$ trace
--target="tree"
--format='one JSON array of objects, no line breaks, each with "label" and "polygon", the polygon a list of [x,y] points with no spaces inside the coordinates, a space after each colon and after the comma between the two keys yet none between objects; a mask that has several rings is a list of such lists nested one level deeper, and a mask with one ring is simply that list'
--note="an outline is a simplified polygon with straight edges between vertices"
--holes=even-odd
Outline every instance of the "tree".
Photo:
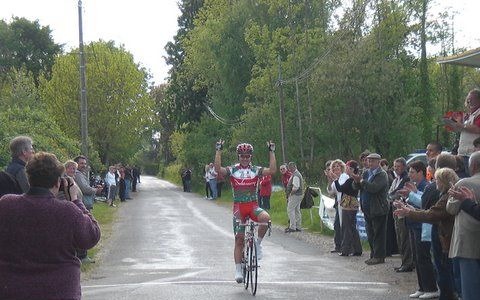
[{"label": "tree", "polygon": [[37,20],[32,22],[24,18],[14,17],[10,24],[0,19],[0,73],[4,73],[13,68],[19,69],[23,67],[28,71],[32,73],[35,83],[38,85],[39,76],[43,73],[49,79],[56,56],[62,52],[62,47],[54,42],[51,33],[49,26],[41,26]]},{"label": "tree", "polygon": [[170,73],[170,78],[165,91],[165,101],[168,102],[168,115],[175,123],[178,128],[182,128],[184,124],[192,124],[199,121],[202,114],[205,110],[206,96],[206,88],[195,87],[195,77],[185,72],[184,62],[186,54],[185,49],[184,40],[189,32],[194,28],[194,19],[203,5],[203,0],[184,0],[179,3],[181,14],[178,20],[178,30],[173,42],[169,42],[165,47],[167,54],[166,63],[171,66]]},{"label": "tree", "polygon": [[[426,16],[428,0],[405,1],[401,0],[354,0],[351,8],[343,6],[338,10],[341,1],[334,0],[314,1],[265,0],[247,1],[207,0],[194,21],[195,26],[182,41],[184,45],[182,75],[194,80],[194,86],[206,89],[209,101],[217,119],[224,123],[213,123],[209,115],[202,115],[193,127],[185,127],[170,140],[175,158],[182,163],[190,160],[190,152],[202,155],[189,142],[194,139],[197,144],[214,142],[214,134],[200,131],[210,127],[230,144],[246,140],[259,146],[267,139],[279,140],[279,126],[277,86],[281,84],[285,100],[286,156],[300,163],[307,176],[313,176],[326,160],[334,158],[351,159],[366,148],[379,152],[389,160],[404,155],[413,149],[422,147],[430,140],[439,108],[434,99],[444,92],[441,88],[441,75],[433,60],[422,55],[421,41],[428,41],[439,32],[425,21],[423,37],[419,32],[422,27],[421,16]],[[455,72],[449,77],[453,85],[466,82],[464,73]],[[452,86],[448,93],[456,96],[459,91]],[[436,74],[434,85],[430,81],[431,75]],[[301,145],[309,144],[309,153]],[[282,78],[278,77],[280,66]]]},{"label": "tree", "polygon": [[174,159],[170,148],[170,138],[175,129],[175,121],[173,111],[171,107],[172,103],[167,100],[165,93],[167,87],[164,83],[163,85],[152,88],[151,95],[155,103],[154,110],[155,116],[152,136],[159,135],[158,140],[153,140],[154,144],[153,148],[157,150],[157,155],[161,155],[163,162],[168,163]]},{"label": "tree", "polygon": [[[88,54],[86,71],[87,75],[88,121],[89,137],[97,150],[103,163],[120,162],[128,161],[142,146],[142,140],[145,132],[151,133],[150,128],[153,116],[153,102],[148,93],[148,74],[133,61],[133,56],[122,47],[116,47],[113,42],[106,42],[100,41],[89,44],[85,49]],[[47,106],[48,111],[53,114],[56,120],[63,130],[72,138],[80,139],[80,121],[78,56],[74,54],[78,50],[74,50],[70,53],[59,57],[53,68],[52,77],[50,81],[43,80],[41,86],[41,95]]]},{"label": "tree", "polygon": [[8,148],[10,140],[14,137],[20,135],[26,135],[32,137],[35,143],[36,151],[47,151],[55,154],[60,161],[65,161],[79,154],[79,145],[75,140],[68,137],[55,122],[55,120],[45,111],[45,107],[39,100],[38,92],[31,74],[27,75],[25,70],[18,71],[14,70],[6,74],[0,90],[0,105],[2,109],[0,112],[0,167],[4,167],[10,161],[10,152]]},{"label": "tree", "polygon": [[195,78],[195,86],[201,89],[206,89],[209,104],[215,113],[229,120],[237,120],[244,113],[243,104],[247,96],[245,88],[250,80],[250,74],[253,62],[252,53],[245,40],[244,33],[247,26],[256,9],[249,1],[210,0],[204,5],[195,20],[195,26],[189,33],[184,41],[186,57],[184,65],[191,77]]}]

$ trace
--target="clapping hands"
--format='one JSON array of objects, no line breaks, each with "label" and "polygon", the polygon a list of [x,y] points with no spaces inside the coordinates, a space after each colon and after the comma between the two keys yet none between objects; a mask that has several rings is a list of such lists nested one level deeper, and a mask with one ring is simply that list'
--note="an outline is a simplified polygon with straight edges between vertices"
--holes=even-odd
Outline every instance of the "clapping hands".
[{"label": "clapping hands", "polygon": [[411,191],[412,192],[416,193],[418,191],[416,186],[415,184],[411,182],[407,182],[402,189],[397,190],[397,192],[395,192],[403,197],[408,197]]},{"label": "clapping hands", "polygon": [[467,199],[474,200],[475,200],[475,194],[473,190],[468,188],[469,187],[464,186],[456,187],[454,186],[449,189],[448,194],[453,198],[461,202]]},{"label": "clapping hands", "polygon": [[414,207],[403,202],[399,200],[395,200],[393,203],[393,204],[396,208],[397,209],[393,212],[395,216],[399,217],[403,217],[407,215],[409,211],[415,210],[414,209]]},{"label": "clapping hands", "polygon": [[332,182],[338,179],[336,175],[330,170],[324,170],[324,173],[327,178],[329,182]]},{"label": "clapping hands", "polygon": [[360,174],[356,174],[352,173],[350,176],[354,179],[354,181],[358,183],[360,182],[362,178]]}]

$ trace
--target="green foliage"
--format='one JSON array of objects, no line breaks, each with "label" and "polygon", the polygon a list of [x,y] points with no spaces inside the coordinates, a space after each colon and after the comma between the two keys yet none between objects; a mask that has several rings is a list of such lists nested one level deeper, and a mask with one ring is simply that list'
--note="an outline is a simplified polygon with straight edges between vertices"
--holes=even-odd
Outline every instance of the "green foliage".
[{"label": "green foliage", "polygon": [[34,80],[37,84],[41,73],[49,78],[55,58],[62,50],[60,45],[54,43],[49,26],[44,27],[39,24],[38,20],[32,22],[24,18],[14,17],[10,23],[0,20],[0,73],[4,74],[10,70],[24,68],[33,75]]},{"label": "green foliage", "polygon": [[44,107],[39,100],[39,95],[32,76],[27,74],[27,70],[23,67],[18,70],[12,68],[10,72],[4,74],[3,79],[0,84],[0,105],[2,108],[11,107],[28,107],[34,109],[44,109]]},{"label": "green foliage", "polygon": [[[198,113],[193,119],[196,126],[178,126],[169,141],[176,164],[191,165],[198,169],[213,157],[212,144],[220,137],[226,140],[225,162],[234,162],[233,147],[240,141],[251,142],[255,148],[255,164],[264,165],[268,162],[264,144],[268,139],[277,142],[277,161],[281,161],[279,100],[280,86],[284,95],[285,127],[285,160],[295,160],[309,182],[318,182],[325,161],[332,158],[353,159],[366,148],[380,153],[390,160],[407,154],[413,149],[422,148],[436,136],[448,147],[454,136],[445,133],[437,120],[446,110],[461,110],[466,91],[478,83],[478,71],[438,66],[434,59],[423,55],[428,41],[441,41],[446,46],[451,39],[445,13],[432,22],[425,18],[429,1],[354,1],[352,8],[344,6],[340,1],[241,1],[207,0],[196,14],[193,23],[177,41],[183,47],[181,73],[193,89],[205,91],[212,109],[211,115]],[[167,87],[166,104],[177,96],[185,97],[185,93],[176,94],[179,89]],[[334,15],[339,7],[344,13],[340,16]],[[197,103],[205,103],[201,97]]]},{"label": "green foliage", "polygon": [[[195,179],[193,180],[199,180],[204,174],[204,168],[206,164],[214,161],[215,149],[215,143],[220,139],[232,135],[229,131],[220,124],[209,118],[203,117],[201,122],[190,132],[185,132],[177,131],[172,134],[170,142],[172,146],[172,150],[177,162],[181,163],[182,166],[191,168]],[[227,140],[225,153],[222,157],[224,164],[228,164],[235,160],[234,152],[236,145]]]},{"label": "green foliage", "polygon": [[44,151],[54,153],[60,161],[65,161],[72,158],[78,154],[78,143],[66,136],[55,122],[45,111],[39,110],[34,110],[27,107],[19,108],[19,106],[0,111],[0,136],[1,146],[0,151],[0,166],[5,166],[10,159],[9,143],[12,138],[19,135],[26,135],[31,137],[34,141],[36,151]]},{"label": "green foliage", "polygon": [[170,182],[174,183],[180,186],[182,185],[181,175],[180,177],[182,166],[179,164],[172,164],[165,168],[163,177]]},{"label": "green foliage", "polygon": [[189,33],[184,41],[186,54],[185,67],[195,80],[195,85],[200,89],[208,89],[208,97],[214,111],[221,112],[221,116],[226,119],[237,119],[243,111],[242,104],[246,96],[245,87],[250,79],[250,71],[252,64],[251,52],[243,37],[245,27],[252,14],[254,8],[246,1],[237,1],[233,2],[221,0],[206,1],[195,21],[195,26]]},{"label": "green foliage", "polygon": [[[151,133],[148,129],[152,125],[153,111],[153,101],[148,93],[147,81],[148,77],[144,70],[134,63],[132,55],[122,48],[117,47],[111,42],[100,41],[87,46],[85,52],[92,54],[88,58],[87,70],[88,128],[89,136],[103,163],[126,162],[140,149],[146,132]],[[50,81],[43,80],[41,86],[41,94],[49,112],[53,115],[60,126],[70,137],[80,140],[80,117],[78,57],[74,54],[76,50],[71,53],[58,57],[52,73],[52,77]]]},{"label": "green foliage", "polygon": [[[185,71],[184,63],[185,57],[185,51],[184,40],[189,32],[194,26],[194,18],[203,4],[203,0],[186,0],[179,3],[179,7],[182,13],[178,20],[178,24],[179,28],[177,34],[174,38],[174,42],[168,42],[165,48],[167,53],[166,61],[171,67],[171,71],[169,83],[164,92],[161,108],[161,110],[156,110],[164,115],[168,113],[168,118],[170,125],[163,129],[165,140],[167,140],[173,130],[171,125],[176,125],[178,127],[191,126],[198,121],[205,109],[206,97],[206,90],[195,85],[195,77]],[[165,151],[166,161],[169,161],[168,151]],[[157,106],[160,101],[157,100]]]},{"label": "green foliage", "polygon": [[9,144],[11,139],[19,135],[25,135],[30,136],[34,140],[36,151],[47,151],[55,154],[59,160],[63,161],[70,159],[78,154],[78,143],[67,136],[55,122],[55,120],[46,112],[42,103],[38,101],[38,93],[32,75],[27,75],[24,69],[18,71],[14,69],[4,76],[4,81],[0,83],[0,105],[2,109],[0,113],[0,167],[6,166],[10,160]]}]

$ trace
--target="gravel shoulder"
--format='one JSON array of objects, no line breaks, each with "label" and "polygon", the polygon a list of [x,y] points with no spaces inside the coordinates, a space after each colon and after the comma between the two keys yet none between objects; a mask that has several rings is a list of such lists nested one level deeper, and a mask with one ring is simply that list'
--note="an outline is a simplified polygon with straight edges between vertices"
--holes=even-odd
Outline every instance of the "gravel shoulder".
[{"label": "gravel shoulder", "polygon": [[[361,257],[339,257],[350,269],[362,272],[368,272],[369,276],[373,276],[377,281],[387,283],[405,292],[406,298],[410,294],[418,290],[416,274],[415,271],[406,273],[398,273],[394,271],[394,267],[398,267],[401,263],[401,259],[399,255],[394,255],[391,257],[387,257],[384,264],[369,266],[364,263],[365,260],[369,258],[369,252],[364,252]],[[318,248],[321,253],[333,256],[338,254],[329,252],[333,248],[333,237],[323,235],[306,231],[301,231],[303,232],[287,233],[295,238]],[[287,234],[283,232],[284,228],[275,224],[273,230],[278,234]]]}]

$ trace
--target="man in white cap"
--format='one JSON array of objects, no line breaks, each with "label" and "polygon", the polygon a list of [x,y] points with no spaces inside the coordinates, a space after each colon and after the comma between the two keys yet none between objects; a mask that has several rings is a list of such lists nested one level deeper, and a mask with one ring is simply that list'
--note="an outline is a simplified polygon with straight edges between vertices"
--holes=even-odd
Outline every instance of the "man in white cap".
[{"label": "man in white cap", "polygon": [[388,176],[385,171],[381,168],[380,163],[381,156],[376,153],[372,153],[367,156],[368,165],[370,169],[367,179],[362,179],[361,175],[352,174],[354,180],[353,185],[354,189],[361,190],[361,207],[365,217],[365,222],[368,240],[371,248],[370,258],[364,262],[369,265],[384,263],[386,255],[386,226],[387,216],[389,209],[389,205],[387,199],[388,187]]}]

